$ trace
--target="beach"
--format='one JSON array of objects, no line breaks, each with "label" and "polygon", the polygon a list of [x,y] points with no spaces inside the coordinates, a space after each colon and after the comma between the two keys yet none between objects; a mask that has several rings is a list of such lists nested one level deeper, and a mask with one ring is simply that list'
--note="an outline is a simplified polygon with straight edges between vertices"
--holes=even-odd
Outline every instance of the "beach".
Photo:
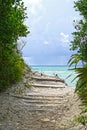
[{"label": "beach", "polygon": [[28,68],[26,67],[24,71],[23,77],[23,81],[19,83],[14,85],[5,92],[1,93],[0,96],[0,126],[1,130],[80,130],[78,129],[83,130],[83,126],[81,126],[81,125],[73,122],[75,116],[76,116],[80,113],[80,109],[79,104],[80,106],[80,101],[78,97],[75,93],[73,88],[68,87],[64,80],[59,78],[56,74],[56,76],[49,76],[42,73],[36,72],[38,71],[33,71],[29,72]]}]

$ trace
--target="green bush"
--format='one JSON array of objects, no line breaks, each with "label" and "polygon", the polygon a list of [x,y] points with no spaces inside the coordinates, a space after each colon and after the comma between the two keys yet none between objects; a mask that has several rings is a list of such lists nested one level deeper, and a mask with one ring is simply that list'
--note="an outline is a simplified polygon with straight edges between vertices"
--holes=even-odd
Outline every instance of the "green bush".
[{"label": "green bush", "polygon": [[27,17],[26,11],[26,7],[24,6],[24,2],[21,0],[3,0],[5,1],[1,2],[0,11],[0,93],[3,89],[4,90],[10,86],[11,86],[11,84],[15,83],[21,80],[22,76],[23,69],[24,67],[24,63],[20,55],[19,54],[20,50],[18,50],[18,46],[17,41],[18,39],[19,41],[20,37],[26,37],[28,33],[29,33],[28,28],[24,23],[24,21]]},{"label": "green bush", "polygon": [[[7,89],[6,88],[12,84],[17,82],[21,80],[22,78],[22,74],[24,67],[24,63],[22,59],[19,55],[19,53],[18,55],[15,51],[13,55],[13,53],[12,51],[11,55],[9,52],[7,56],[6,57],[4,52],[3,55],[2,59],[3,57],[3,59],[0,65],[0,91]],[[7,51],[6,52],[7,54]]]}]

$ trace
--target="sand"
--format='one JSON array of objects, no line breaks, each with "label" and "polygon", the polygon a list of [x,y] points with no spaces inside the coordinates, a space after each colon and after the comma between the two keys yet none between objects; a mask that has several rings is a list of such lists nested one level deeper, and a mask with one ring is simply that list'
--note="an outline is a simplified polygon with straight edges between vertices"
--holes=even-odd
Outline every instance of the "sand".
[{"label": "sand", "polygon": [[27,68],[26,67],[23,76],[23,81],[19,83],[14,85],[5,92],[1,93],[0,96],[0,130],[84,130],[84,127],[79,124],[78,124],[73,121],[76,115],[77,116],[80,112],[80,103],[81,103],[78,97],[75,93],[73,88],[68,87],[66,83],[61,79],[57,76],[49,76],[36,72],[32,72],[30,73]]}]

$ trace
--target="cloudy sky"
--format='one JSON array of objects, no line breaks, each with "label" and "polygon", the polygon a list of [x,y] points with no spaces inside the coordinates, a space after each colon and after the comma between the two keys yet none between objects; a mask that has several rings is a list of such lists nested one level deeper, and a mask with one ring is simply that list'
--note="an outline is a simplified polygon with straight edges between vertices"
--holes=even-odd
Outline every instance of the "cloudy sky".
[{"label": "cloudy sky", "polygon": [[69,44],[70,46],[70,42],[72,39],[72,35],[70,34],[74,31],[73,20],[80,18],[79,17],[79,15],[75,11],[73,7],[74,5],[74,0],[24,0],[25,4],[27,7],[28,20],[27,18],[26,23],[28,25],[30,32],[30,34],[23,40],[26,41],[26,45],[23,49],[23,57],[26,57],[27,62],[31,65],[66,65],[71,54]]}]

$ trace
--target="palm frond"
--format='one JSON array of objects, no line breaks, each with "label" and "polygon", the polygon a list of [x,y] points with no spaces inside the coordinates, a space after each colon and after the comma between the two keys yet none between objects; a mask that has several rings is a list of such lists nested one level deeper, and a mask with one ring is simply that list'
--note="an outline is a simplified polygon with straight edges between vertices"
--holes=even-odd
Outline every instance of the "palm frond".
[{"label": "palm frond", "polygon": [[74,64],[76,67],[79,62],[80,60],[81,62],[82,56],[81,54],[73,54],[68,62],[69,66],[69,67]]}]

